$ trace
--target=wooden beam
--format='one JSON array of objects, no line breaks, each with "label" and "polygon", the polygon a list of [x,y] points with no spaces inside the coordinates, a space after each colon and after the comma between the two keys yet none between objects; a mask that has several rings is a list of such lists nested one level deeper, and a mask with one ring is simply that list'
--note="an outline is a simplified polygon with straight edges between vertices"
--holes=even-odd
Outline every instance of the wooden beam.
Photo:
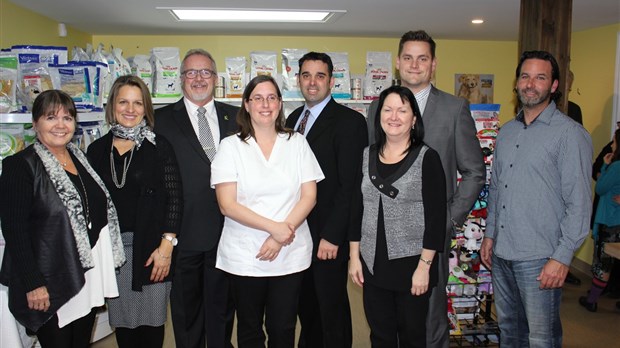
[{"label": "wooden beam", "polygon": [[559,65],[560,73],[559,89],[562,93],[562,98],[558,101],[558,106],[565,114],[567,110],[568,98],[568,91],[569,87],[567,82],[568,72],[570,68],[570,51],[572,19],[572,0],[521,0],[521,6],[519,32],[519,58],[524,51],[537,50],[542,50],[550,52],[556,59]]}]

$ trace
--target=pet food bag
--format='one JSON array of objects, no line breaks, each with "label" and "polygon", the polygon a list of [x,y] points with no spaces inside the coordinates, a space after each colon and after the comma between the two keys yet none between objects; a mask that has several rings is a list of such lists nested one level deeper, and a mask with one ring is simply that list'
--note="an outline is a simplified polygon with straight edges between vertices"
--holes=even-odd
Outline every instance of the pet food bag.
[{"label": "pet food bag", "polygon": [[270,51],[254,51],[250,53],[250,59],[251,63],[250,70],[250,79],[251,79],[259,75],[267,75],[276,78],[277,72],[277,53]]},{"label": "pet food bag", "polygon": [[334,98],[347,99],[351,99],[350,70],[349,60],[348,57],[348,53],[344,52],[331,52],[327,53],[330,57],[332,61],[334,69],[333,68],[334,86],[332,89],[332,95]]},{"label": "pet food bag", "polygon": [[150,57],[146,55],[137,55],[128,59],[131,67],[132,75],[139,77],[147,86],[150,92],[152,88],[153,72],[152,67],[150,63]]},{"label": "pet food bag", "polygon": [[240,57],[225,57],[226,69],[226,74],[225,78],[226,82],[226,98],[238,98],[242,96],[246,83],[246,58],[242,56]]},{"label": "pet food bag", "polygon": [[17,109],[17,100],[16,89],[18,78],[17,58],[16,54],[2,52],[0,55],[0,113],[7,113]]},{"label": "pet food bag", "polygon": [[156,47],[151,49],[151,62],[154,74],[153,79],[152,93],[154,97],[165,98],[176,98],[181,96],[181,61],[178,47]]},{"label": "pet food bag", "polygon": [[86,62],[73,62],[69,64],[50,64],[49,69],[52,82],[54,89],[64,90],[73,100],[78,111],[87,111],[93,109],[93,103],[90,82],[90,72],[86,66],[81,64]]},{"label": "pet food bag", "polygon": [[364,99],[370,100],[378,98],[381,92],[391,86],[392,82],[392,61],[391,52],[367,52],[366,65],[366,73],[363,85],[364,85]]},{"label": "pet food bag", "polygon": [[284,48],[282,51],[281,61],[282,59],[282,93],[284,98],[302,98],[298,84],[299,64],[299,59],[309,51],[306,49],[296,49]]}]

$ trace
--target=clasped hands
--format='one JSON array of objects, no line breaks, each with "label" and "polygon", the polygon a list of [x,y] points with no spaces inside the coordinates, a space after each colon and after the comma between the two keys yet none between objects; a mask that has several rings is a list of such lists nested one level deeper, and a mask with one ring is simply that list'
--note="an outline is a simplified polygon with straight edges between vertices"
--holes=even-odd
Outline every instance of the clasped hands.
[{"label": "clasped hands", "polygon": [[264,242],[256,256],[260,261],[272,261],[276,259],[282,247],[290,245],[293,241],[295,237],[295,225],[284,221],[282,222],[276,222],[269,232],[270,235]]}]

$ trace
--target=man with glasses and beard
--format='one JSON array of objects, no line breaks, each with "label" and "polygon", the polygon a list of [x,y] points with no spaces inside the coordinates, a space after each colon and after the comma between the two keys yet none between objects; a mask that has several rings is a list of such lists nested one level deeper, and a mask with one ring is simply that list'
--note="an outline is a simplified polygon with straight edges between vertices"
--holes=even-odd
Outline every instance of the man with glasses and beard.
[{"label": "man with glasses and beard", "polygon": [[[164,135],[169,141],[174,149],[181,174],[183,186],[184,208],[176,253],[176,264],[171,293],[171,313],[176,343],[176,347],[205,347],[205,338],[207,347],[233,347],[230,342],[234,315],[232,302],[229,296],[229,284],[225,272],[215,268],[216,253],[223,226],[224,218],[219,209],[214,190],[210,187],[211,163],[222,139],[237,131],[236,116],[239,108],[213,100],[217,71],[214,59],[206,50],[192,49],[186,53],[181,66],[183,97],[180,101],[157,110],[155,114],[155,132]],[[177,245],[177,240],[171,240],[172,245]]]},{"label": "man with glasses and beard", "polygon": [[591,208],[591,166],[593,147],[588,132],[557,109],[555,101],[559,98],[559,67],[554,57],[546,51],[529,51],[522,54],[516,72],[516,90],[522,107],[515,119],[505,124],[499,133],[496,144],[488,202],[488,214],[485,237],[481,249],[482,261],[492,269],[496,308],[501,335],[501,347],[561,347],[563,343],[559,309],[562,289],[574,251],[579,248],[588,232]]}]

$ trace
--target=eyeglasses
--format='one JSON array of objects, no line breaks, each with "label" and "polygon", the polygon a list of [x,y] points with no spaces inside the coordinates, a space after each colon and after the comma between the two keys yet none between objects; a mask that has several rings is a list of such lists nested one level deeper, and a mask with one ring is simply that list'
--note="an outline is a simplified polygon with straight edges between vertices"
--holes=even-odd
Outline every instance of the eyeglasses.
[{"label": "eyeglasses", "polygon": [[197,77],[199,73],[201,77],[206,79],[210,78],[215,75],[215,72],[209,69],[202,69],[198,70],[194,69],[190,69],[183,72],[182,73],[185,77],[189,79],[193,79]]},{"label": "eyeglasses", "polygon": [[268,95],[266,98],[260,95],[257,95],[252,98],[248,98],[249,101],[252,101],[256,103],[263,104],[265,100],[266,100],[268,104],[272,104],[277,102],[281,99],[277,96],[275,95]]}]

